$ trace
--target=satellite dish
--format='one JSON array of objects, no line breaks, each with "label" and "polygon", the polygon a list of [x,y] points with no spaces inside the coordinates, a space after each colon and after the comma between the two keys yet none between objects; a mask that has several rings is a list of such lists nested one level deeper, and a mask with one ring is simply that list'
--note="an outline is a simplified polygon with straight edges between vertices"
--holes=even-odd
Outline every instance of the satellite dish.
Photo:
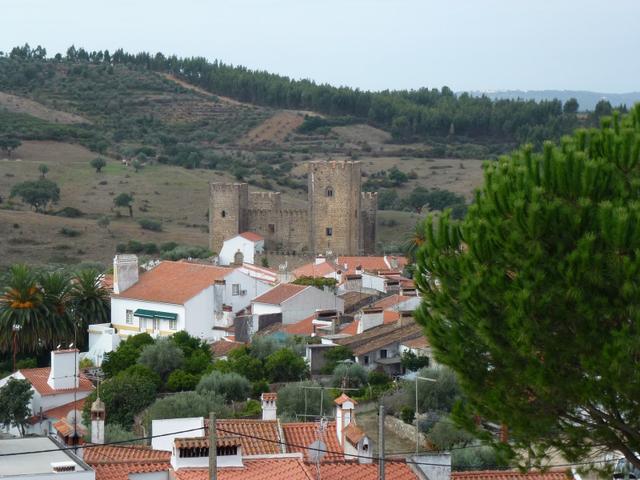
[{"label": "satellite dish", "polygon": [[67,422],[71,425],[76,425],[83,428],[85,427],[82,417],[82,412],[78,410],[72,410],[67,414],[66,418]]},{"label": "satellite dish", "polygon": [[326,454],[327,450],[326,444],[320,440],[315,440],[309,447],[307,451],[309,461],[314,463],[321,462]]}]

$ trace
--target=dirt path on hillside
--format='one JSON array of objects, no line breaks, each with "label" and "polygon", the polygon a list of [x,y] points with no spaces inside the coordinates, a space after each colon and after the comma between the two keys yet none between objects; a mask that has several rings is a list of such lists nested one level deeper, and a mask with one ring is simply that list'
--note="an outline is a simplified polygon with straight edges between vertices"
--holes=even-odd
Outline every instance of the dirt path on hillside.
[{"label": "dirt path on hillside", "polygon": [[251,105],[249,104],[243,103],[228,97],[226,97],[214,94],[205,90],[200,87],[196,86],[178,78],[173,75],[165,73],[160,73],[160,75],[167,79],[176,83],[185,88],[210,97],[219,99],[222,102],[234,105]]},{"label": "dirt path on hillside", "polygon": [[78,115],[50,108],[36,101],[23,97],[2,92],[0,92],[0,107],[10,112],[27,114],[49,122],[65,124],[92,123],[88,120]]},{"label": "dirt path on hillside", "polygon": [[296,130],[304,122],[304,114],[298,112],[285,110],[279,112],[272,116],[250,131],[240,140],[239,144],[250,144],[254,145],[264,143],[282,143],[288,135]]}]

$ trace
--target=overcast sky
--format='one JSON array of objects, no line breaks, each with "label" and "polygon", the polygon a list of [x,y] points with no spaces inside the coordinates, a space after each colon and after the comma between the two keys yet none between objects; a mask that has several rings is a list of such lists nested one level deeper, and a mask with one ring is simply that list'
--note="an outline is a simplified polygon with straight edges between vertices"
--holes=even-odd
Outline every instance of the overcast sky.
[{"label": "overcast sky", "polygon": [[83,46],[89,50],[122,48],[131,52],[143,50],[183,56],[202,56],[300,78],[375,90],[448,86],[455,90],[548,89],[590,90],[611,93],[619,93],[640,90],[640,0],[239,0],[0,0],[0,51],[19,44],[44,45],[49,53],[64,52],[69,45]]}]

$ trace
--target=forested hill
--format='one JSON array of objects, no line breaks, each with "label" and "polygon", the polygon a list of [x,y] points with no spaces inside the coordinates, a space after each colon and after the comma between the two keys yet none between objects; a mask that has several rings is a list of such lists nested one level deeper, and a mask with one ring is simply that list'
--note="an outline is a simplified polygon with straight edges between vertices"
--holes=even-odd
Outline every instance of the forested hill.
[{"label": "forested hill", "polygon": [[475,96],[487,96],[492,99],[518,99],[540,101],[558,99],[564,102],[572,98],[577,100],[580,111],[591,111],[595,110],[599,102],[603,101],[615,106],[624,106],[624,108],[631,108],[635,103],[640,102],[640,91],[624,93],[608,93],[588,91],[566,90],[506,90],[504,91],[487,92],[475,91],[470,93]]},{"label": "forested hill", "polygon": [[574,128],[579,123],[573,103],[556,100],[543,101],[493,100],[486,96],[476,97],[466,94],[455,95],[449,88],[372,92],[349,88],[317,84],[309,80],[293,80],[287,77],[200,58],[181,58],[158,53],[154,55],[144,52],[136,54],[126,53],[121,49],[111,53],[107,51],[89,52],[81,48],[70,47],[64,55],[58,54],[51,58],[47,57],[46,50],[40,47],[33,49],[27,45],[14,48],[0,59],[0,89],[44,83],[53,76],[57,64],[99,65],[111,68],[117,65],[127,65],[135,68],[169,73],[215,94],[227,96],[243,102],[272,107],[315,111],[333,117],[341,117],[338,121],[344,123],[366,122],[391,132],[398,142],[441,138],[508,143],[539,142],[546,138],[556,138]]}]

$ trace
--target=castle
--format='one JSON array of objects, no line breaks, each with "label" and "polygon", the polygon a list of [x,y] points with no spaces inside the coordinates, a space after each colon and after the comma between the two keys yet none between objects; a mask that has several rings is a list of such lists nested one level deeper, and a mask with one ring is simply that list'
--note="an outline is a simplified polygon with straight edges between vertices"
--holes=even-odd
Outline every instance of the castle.
[{"label": "castle", "polygon": [[337,255],[374,254],[376,242],[376,227],[377,193],[362,192],[361,179],[361,163],[357,161],[309,161],[308,166],[308,207],[304,209],[287,209],[282,207],[282,201],[280,192],[249,192],[247,183],[211,183],[209,217],[210,247],[213,252],[219,252],[225,240],[245,231],[252,231],[265,237],[265,250],[296,254],[323,254],[329,251]]}]

